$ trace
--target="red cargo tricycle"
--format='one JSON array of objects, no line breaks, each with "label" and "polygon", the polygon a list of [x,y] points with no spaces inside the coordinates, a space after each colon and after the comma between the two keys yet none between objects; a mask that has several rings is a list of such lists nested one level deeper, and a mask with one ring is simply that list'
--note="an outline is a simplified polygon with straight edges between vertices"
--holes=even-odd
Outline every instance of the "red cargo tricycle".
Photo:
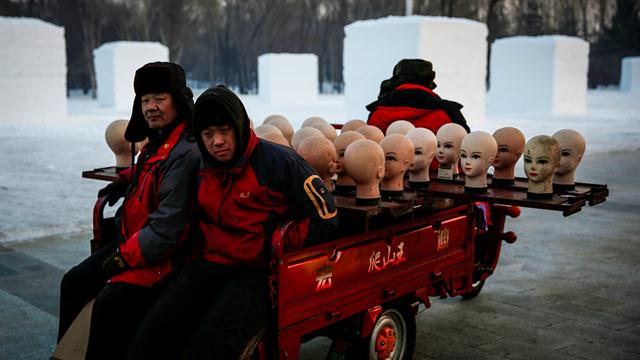
[{"label": "red cargo tricycle", "polygon": [[[578,213],[585,204],[595,205],[606,200],[608,190],[606,185],[577,183],[574,190],[555,193],[552,199],[527,199],[527,180],[519,177],[512,186],[490,185],[486,194],[469,194],[464,192],[464,180],[439,181],[434,173],[430,187],[424,191],[406,190],[403,197],[371,206],[356,206],[353,197],[334,196],[341,224],[334,239],[325,243],[295,251],[285,252],[283,244],[287,241],[289,226],[285,223],[275,232],[272,241],[272,255],[269,261],[269,281],[272,292],[273,309],[272,318],[260,341],[247,352],[249,357],[264,359],[299,359],[300,344],[317,336],[325,336],[334,339],[330,352],[330,358],[381,359],[411,359],[416,341],[415,317],[420,303],[429,308],[431,296],[443,298],[457,296],[469,299],[478,295],[485,281],[495,271],[503,241],[511,244],[517,239],[514,233],[504,231],[506,217],[519,217],[521,206],[557,211],[566,216]],[[94,237],[91,250],[98,249],[101,240],[110,236],[112,219],[103,217],[105,199],[98,199],[94,211]],[[115,175],[113,168],[103,168],[83,173],[84,177],[107,180],[113,179]]]}]

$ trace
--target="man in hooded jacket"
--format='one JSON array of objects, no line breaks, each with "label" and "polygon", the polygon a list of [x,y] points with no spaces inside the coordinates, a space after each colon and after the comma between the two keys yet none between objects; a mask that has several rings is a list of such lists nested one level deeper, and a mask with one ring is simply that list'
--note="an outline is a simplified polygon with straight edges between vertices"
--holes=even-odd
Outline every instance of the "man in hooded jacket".
[{"label": "man in hooded jacket", "polygon": [[192,213],[195,182],[200,160],[198,151],[190,131],[194,95],[186,85],[184,70],[178,64],[163,62],[148,63],[136,71],[134,82],[135,96],[130,122],[125,132],[125,138],[132,143],[150,139],[142,150],[134,167],[119,173],[119,179],[99,192],[99,196],[107,196],[112,205],[124,194],[123,204],[116,217],[119,228],[114,239],[65,274],[61,283],[59,341],[80,311],[89,300],[96,298],[92,312],[86,359],[119,359],[125,356],[138,324],[164,288],[185,257],[185,242]]},{"label": "man in hooded jacket", "polygon": [[187,348],[187,358],[206,359],[237,359],[266,325],[270,304],[267,282],[267,266],[272,234],[278,225],[293,220],[286,246],[293,249],[326,241],[337,225],[337,212],[330,193],[314,170],[292,149],[258,138],[250,127],[249,119],[241,100],[226,87],[220,85],[203,93],[195,103],[193,125],[202,158],[202,166],[198,179],[197,199],[199,236],[202,244],[202,256],[184,266],[177,278],[167,289],[143,321],[129,352],[128,359],[180,358]]}]

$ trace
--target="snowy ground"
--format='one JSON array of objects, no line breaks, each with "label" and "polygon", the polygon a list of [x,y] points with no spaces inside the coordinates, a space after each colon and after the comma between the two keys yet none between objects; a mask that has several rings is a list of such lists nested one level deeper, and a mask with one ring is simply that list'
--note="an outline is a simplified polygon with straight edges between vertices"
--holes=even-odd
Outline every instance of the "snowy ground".
[{"label": "snowy ground", "polygon": [[[81,178],[81,171],[110,165],[115,161],[104,140],[104,130],[110,121],[121,118],[128,119],[129,112],[100,108],[97,102],[85,97],[71,97],[68,102],[68,115],[66,119],[33,119],[18,123],[0,122],[0,242],[30,239],[46,235],[89,230],[91,226],[91,213],[97,190],[104,186],[104,182]],[[588,112],[581,115],[544,116],[538,115],[488,115],[484,125],[473,129],[492,132],[499,127],[514,126],[522,130],[527,139],[539,134],[552,134],[559,129],[571,128],[581,132],[587,141],[587,154],[621,151],[635,151],[640,149],[640,99],[615,90],[599,90],[588,92]],[[258,96],[244,96],[243,100],[255,124],[260,124],[265,117],[274,113],[285,115],[297,129],[306,117],[321,116],[333,123],[340,123],[351,119],[344,119],[345,107],[342,95],[321,96],[318,103],[306,106],[273,108],[259,101]]]}]

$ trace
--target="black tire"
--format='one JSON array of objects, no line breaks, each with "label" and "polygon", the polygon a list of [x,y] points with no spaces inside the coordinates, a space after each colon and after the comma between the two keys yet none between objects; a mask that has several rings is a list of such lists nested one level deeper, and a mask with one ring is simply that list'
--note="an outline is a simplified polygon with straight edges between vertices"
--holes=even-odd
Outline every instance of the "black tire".
[{"label": "black tire", "polygon": [[474,298],[479,294],[483,287],[485,282],[485,279],[477,281],[475,281],[472,285],[472,287],[470,291],[462,295],[463,300],[469,300]]},{"label": "black tire", "polygon": [[[366,359],[375,360],[385,359],[396,360],[412,360],[415,349],[416,333],[416,324],[414,314],[406,307],[393,307],[385,310],[378,316],[371,335],[363,344],[368,355]],[[393,340],[393,344],[389,344],[389,340]]]}]

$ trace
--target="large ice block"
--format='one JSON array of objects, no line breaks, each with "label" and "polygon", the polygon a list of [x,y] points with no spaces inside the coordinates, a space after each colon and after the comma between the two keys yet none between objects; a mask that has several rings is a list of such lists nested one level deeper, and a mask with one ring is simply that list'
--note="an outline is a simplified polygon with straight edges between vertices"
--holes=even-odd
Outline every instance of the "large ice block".
[{"label": "large ice block", "polygon": [[574,113],[583,113],[586,109],[586,99],[589,43],[581,39],[573,37],[553,35],[554,36],[519,36],[499,39],[494,42],[491,49],[489,111],[497,113],[547,113],[551,114]]},{"label": "large ice block", "polygon": [[379,92],[380,83],[392,76],[393,66],[403,58],[421,58],[432,62],[435,71],[436,93],[446,99],[459,102],[464,105],[462,111],[470,125],[479,125],[484,121],[485,113],[487,38],[488,31],[485,24],[475,21],[465,19],[423,16],[415,16],[401,17],[392,16],[380,19],[357,21],[345,27],[344,54],[344,69],[345,93],[347,118],[366,118],[368,114],[365,106],[376,99]]},{"label": "large ice block", "polygon": [[620,90],[631,93],[636,94],[640,94],[640,57],[626,57],[622,59],[620,83]]},{"label": "large ice block", "polygon": [[64,28],[33,18],[0,17],[0,121],[10,122],[17,121],[61,121],[65,119],[67,110],[66,87],[66,47],[64,37]]},{"label": "large ice block", "polygon": [[318,57],[314,54],[272,54],[264,54],[258,57],[258,74],[259,96],[260,100],[267,103],[278,104],[309,104],[317,101],[318,91]]},{"label": "large ice block", "polygon": [[97,84],[97,94],[100,105],[104,107],[111,107],[119,109],[126,109],[131,108],[135,94],[133,87],[133,82],[136,70],[147,63],[152,62],[169,60],[169,49],[162,44],[155,42],[118,41],[104,44],[94,50],[94,60]]}]

